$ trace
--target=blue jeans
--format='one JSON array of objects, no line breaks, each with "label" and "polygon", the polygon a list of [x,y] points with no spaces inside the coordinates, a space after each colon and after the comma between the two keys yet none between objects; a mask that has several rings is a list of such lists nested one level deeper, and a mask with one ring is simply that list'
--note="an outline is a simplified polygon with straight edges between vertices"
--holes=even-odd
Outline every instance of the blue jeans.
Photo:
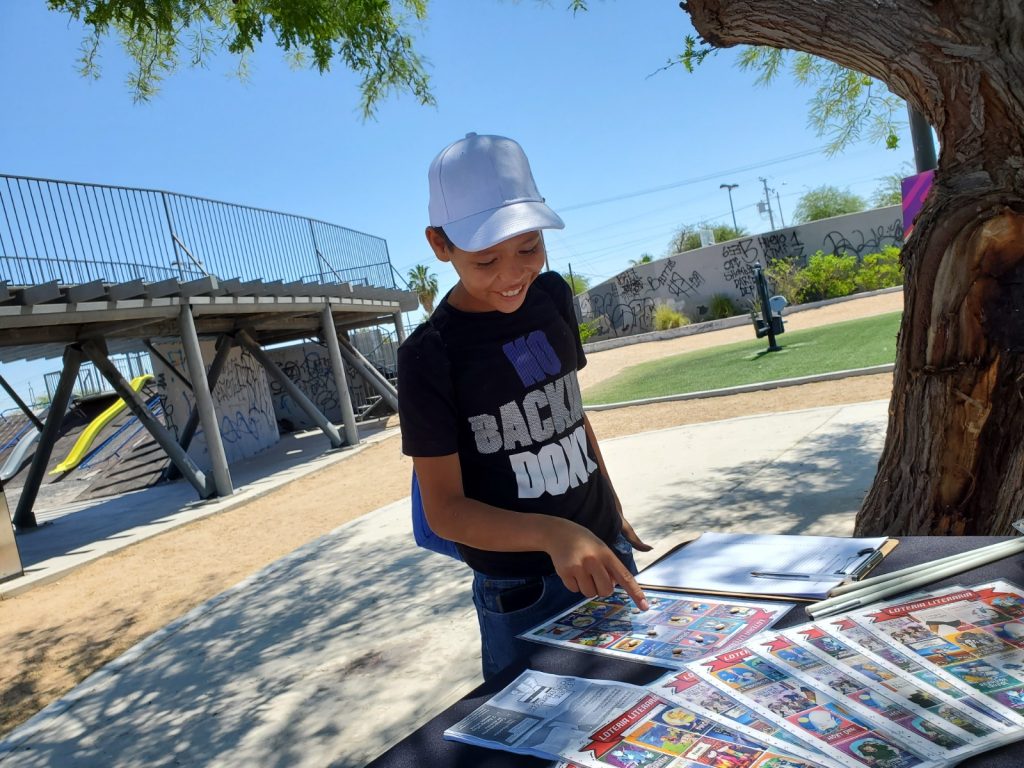
[{"label": "blue jeans", "polygon": [[[481,634],[482,666],[485,680],[489,680],[506,667],[536,648],[535,644],[515,637],[563,612],[584,598],[581,594],[567,589],[557,573],[541,577],[509,578],[494,578],[475,571],[473,585],[473,598]],[[621,534],[613,549],[632,574],[637,573],[631,545]],[[502,596],[507,600],[509,595],[533,594],[537,595],[528,605],[502,610]]]}]

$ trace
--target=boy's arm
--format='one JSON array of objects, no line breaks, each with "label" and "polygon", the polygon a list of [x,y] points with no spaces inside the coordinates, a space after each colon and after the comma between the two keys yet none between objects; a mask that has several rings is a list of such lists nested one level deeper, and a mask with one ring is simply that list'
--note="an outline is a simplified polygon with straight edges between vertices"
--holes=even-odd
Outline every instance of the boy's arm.
[{"label": "boy's arm", "polygon": [[646,599],[632,575],[608,546],[586,528],[568,520],[547,515],[513,512],[465,497],[462,481],[461,465],[457,453],[445,456],[413,458],[425,513],[431,528],[441,537],[478,549],[499,552],[544,551],[551,557],[556,571],[567,588],[589,597],[610,595],[616,583],[622,587],[642,610],[648,609]]},{"label": "boy's arm", "polygon": [[600,471],[604,476],[615,501],[615,505],[622,522],[623,535],[637,551],[650,551],[653,547],[643,542],[623,514],[621,502],[616,493],[599,447],[599,444],[588,417],[585,412],[583,418],[585,430],[589,441],[593,448]]}]

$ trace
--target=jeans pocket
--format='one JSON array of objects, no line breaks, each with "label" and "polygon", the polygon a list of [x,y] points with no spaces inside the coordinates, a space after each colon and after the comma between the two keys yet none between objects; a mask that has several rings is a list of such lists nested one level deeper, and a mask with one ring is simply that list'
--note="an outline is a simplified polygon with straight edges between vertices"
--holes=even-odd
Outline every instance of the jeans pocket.
[{"label": "jeans pocket", "polygon": [[541,601],[545,592],[543,579],[538,577],[501,579],[478,576],[474,581],[474,591],[478,604],[488,613],[502,615],[514,613],[531,607]]}]

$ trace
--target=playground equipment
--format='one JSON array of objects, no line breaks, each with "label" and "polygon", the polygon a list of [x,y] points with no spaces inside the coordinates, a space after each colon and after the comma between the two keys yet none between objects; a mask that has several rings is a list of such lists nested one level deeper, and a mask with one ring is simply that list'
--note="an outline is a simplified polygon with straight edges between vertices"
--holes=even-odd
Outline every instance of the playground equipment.
[{"label": "playground equipment", "polygon": [[31,429],[22,434],[14,448],[0,469],[0,482],[6,482],[19,472],[21,468],[30,457],[41,433],[31,424]]},{"label": "playground equipment", "polygon": [[[103,429],[126,408],[126,402],[120,398],[96,417],[80,435],[67,457],[50,472],[51,475],[67,472],[75,468],[87,454],[92,444]],[[135,377],[130,383],[131,389],[137,393],[147,382],[153,379],[152,373]]]},{"label": "playground equipment", "polygon": [[785,332],[784,322],[781,316],[781,311],[788,303],[784,297],[780,296],[769,297],[769,293],[766,278],[760,264],[756,262],[753,266],[753,272],[758,294],[758,299],[761,310],[760,314],[752,312],[756,338],[762,338],[767,335],[769,342],[768,351],[778,351],[782,349],[776,343],[775,336]]}]

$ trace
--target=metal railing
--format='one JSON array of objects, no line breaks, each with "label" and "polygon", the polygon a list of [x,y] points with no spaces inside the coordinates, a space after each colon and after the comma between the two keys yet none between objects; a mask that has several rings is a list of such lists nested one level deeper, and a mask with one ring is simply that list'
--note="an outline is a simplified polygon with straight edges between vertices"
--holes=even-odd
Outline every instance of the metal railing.
[{"label": "metal railing", "polygon": [[163,191],[15,176],[0,174],[0,280],[19,285],[41,284],[55,280],[68,284],[102,280],[107,282],[154,281],[171,278],[187,280],[213,275],[221,279],[271,280],[361,284],[394,289],[395,283],[385,240],[316,219]]},{"label": "metal railing", "polygon": [[[82,397],[113,392],[113,388],[103,375],[98,371],[92,363],[87,361],[81,365],[73,390],[73,396]],[[154,373],[149,353],[138,352],[112,356],[111,361],[126,379],[130,381],[138,376]],[[47,392],[48,401],[52,401],[62,373],[58,370],[44,374],[44,381]]]}]

